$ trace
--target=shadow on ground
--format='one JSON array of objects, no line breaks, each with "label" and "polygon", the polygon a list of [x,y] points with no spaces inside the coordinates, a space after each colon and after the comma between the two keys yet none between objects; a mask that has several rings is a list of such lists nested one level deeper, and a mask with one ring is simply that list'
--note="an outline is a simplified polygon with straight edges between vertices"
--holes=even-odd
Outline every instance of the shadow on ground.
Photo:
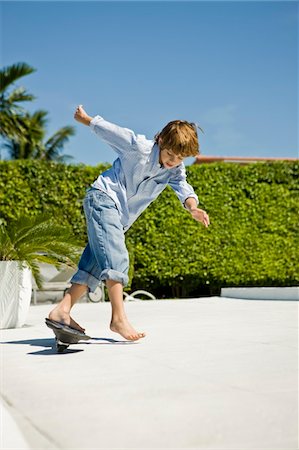
[{"label": "shadow on ground", "polygon": [[[33,339],[13,341],[1,342],[1,344],[29,345],[35,347],[44,347],[46,349],[27,353],[29,355],[45,355],[43,356],[52,355],[56,355],[60,353],[57,353],[55,339],[45,338],[39,339]],[[82,341],[77,344],[70,344],[71,346],[82,345],[106,345],[104,344],[113,345],[128,345],[137,344],[137,342],[125,341],[120,341],[109,338],[91,338],[91,341]],[[62,354],[67,354],[76,353],[84,351],[83,349],[75,349],[67,348]]]}]

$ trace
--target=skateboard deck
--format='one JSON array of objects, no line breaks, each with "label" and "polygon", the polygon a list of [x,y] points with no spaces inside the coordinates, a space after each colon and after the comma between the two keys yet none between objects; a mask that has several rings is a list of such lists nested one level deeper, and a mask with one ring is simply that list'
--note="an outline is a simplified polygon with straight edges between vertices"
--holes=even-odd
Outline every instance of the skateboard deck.
[{"label": "skateboard deck", "polygon": [[52,329],[55,335],[56,347],[57,352],[60,353],[64,352],[70,345],[75,344],[82,340],[90,340],[91,337],[80,331],[73,328],[69,326],[46,318],[45,322],[48,327]]}]

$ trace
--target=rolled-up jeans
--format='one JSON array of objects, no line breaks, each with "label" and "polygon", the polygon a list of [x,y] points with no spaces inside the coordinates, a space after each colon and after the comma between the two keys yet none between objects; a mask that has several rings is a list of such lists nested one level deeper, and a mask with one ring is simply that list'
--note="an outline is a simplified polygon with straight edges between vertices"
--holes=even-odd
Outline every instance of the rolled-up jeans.
[{"label": "rolled-up jeans", "polygon": [[87,193],[84,199],[83,205],[87,224],[88,244],[84,250],[78,265],[78,270],[71,279],[71,283],[75,283],[88,286],[91,292],[94,292],[100,282],[109,279],[120,282],[124,286],[128,284],[129,257],[125,242],[124,230],[120,220],[120,215],[115,203],[105,192],[91,187]]}]

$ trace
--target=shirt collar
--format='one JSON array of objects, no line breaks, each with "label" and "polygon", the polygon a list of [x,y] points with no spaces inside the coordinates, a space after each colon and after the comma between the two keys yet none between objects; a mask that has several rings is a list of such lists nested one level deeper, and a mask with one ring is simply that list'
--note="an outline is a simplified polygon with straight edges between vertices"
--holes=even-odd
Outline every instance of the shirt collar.
[{"label": "shirt collar", "polygon": [[153,153],[154,151],[153,159],[155,169],[166,170],[163,166],[159,161],[160,151],[160,149],[157,143],[155,143],[153,147]]}]

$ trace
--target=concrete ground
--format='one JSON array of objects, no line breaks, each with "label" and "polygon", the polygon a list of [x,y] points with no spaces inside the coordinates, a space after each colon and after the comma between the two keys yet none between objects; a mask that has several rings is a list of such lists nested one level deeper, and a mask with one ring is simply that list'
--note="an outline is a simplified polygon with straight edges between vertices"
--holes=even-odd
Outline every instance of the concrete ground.
[{"label": "concrete ground", "polygon": [[56,354],[52,347],[54,342],[52,331],[43,324],[51,305],[32,306],[26,327],[1,331],[1,393],[3,405],[2,414],[2,449],[16,448],[43,449],[245,449],[298,449],[298,400],[297,393],[298,371],[298,303],[294,301],[266,301],[244,300],[214,297],[188,300],[128,302],[126,307],[129,318],[136,328],[147,333],[147,337],[136,343],[128,343],[109,330],[110,304],[78,304],[74,309],[74,316],[95,339],[72,346],[65,354]]}]

